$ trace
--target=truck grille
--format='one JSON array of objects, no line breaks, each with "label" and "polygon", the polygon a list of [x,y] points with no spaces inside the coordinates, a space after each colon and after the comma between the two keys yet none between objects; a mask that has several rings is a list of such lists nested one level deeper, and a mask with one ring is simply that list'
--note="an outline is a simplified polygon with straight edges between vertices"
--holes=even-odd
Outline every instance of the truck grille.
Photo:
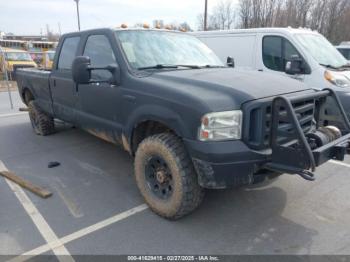
[{"label": "truck grille", "polygon": [[[272,110],[271,101],[262,100],[258,100],[248,104],[245,108],[245,129],[250,131],[245,132],[244,141],[252,148],[258,150],[269,148],[269,142],[271,131],[272,121],[271,116]],[[305,133],[309,132],[313,125],[315,103],[315,99],[308,99],[308,100],[292,102],[293,108],[301,127]],[[278,127],[278,141],[281,143],[286,143],[291,140],[290,136],[293,132],[293,125],[289,122],[280,120]],[[282,116],[287,115],[286,109],[281,108],[279,114]]]}]

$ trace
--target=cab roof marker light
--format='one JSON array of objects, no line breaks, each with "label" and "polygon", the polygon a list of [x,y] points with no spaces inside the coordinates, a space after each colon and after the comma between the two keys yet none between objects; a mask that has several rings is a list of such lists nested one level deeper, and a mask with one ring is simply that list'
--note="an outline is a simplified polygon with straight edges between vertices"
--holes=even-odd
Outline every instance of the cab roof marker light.
[{"label": "cab roof marker light", "polygon": [[146,23],[144,23],[143,26],[143,28],[148,29],[150,29],[150,25]]},{"label": "cab roof marker light", "polygon": [[123,23],[123,25],[122,23],[120,27],[123,28],[128,28],[127,24]]}]

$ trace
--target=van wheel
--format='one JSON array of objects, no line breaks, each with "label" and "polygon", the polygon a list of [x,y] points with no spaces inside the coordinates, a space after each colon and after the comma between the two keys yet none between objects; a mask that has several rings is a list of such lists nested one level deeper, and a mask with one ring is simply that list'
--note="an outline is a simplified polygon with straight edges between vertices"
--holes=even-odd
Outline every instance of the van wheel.
[{"label": "van wheel", "polygon": [[204,189],[199,186],[196,173],[190,158],[187,153],[181,140],[175,135],[168,133],[162,133],[147,138],[140,143],[137,150],[134,162],[136,182],[140,191],[146,202],[154,212],[163,217],[170,219],[178,219],[188,214],[199,206],[204,196]]},{"label": "van wheel", "polygon": [[28,107],[29,115],[32,126],[34,130],[37,135],[46,136],[51,134],[55,132],[54,123],[54,119],[45,113],[38,107],[34,104],[34,101],[30,101]]}]

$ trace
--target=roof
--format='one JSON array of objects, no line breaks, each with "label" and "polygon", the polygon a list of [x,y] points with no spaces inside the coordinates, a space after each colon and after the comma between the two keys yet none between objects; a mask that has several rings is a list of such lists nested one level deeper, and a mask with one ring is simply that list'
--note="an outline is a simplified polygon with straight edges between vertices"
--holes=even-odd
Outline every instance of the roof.
[{"label": "roof", "polygon": [[336,48],[345,49],[350,49],[350,45],[338,45],[340,46],[335,46]]},{"label": "roof", "polygon": [[4,52],[14,52],[29,53],[27,51],[19,49],[15,49],[3,47],[1,47],[1,50]]},{"label": "roof", "polygon": [[273,28],[261,28],[241,29],[224,30],[204,31],[200,31],[192,32],[195,36],[196,34],[205,35],[226,34],[245,33],[288,33],[293,34],[297,33],[320,34],[316,31],[314,31],[310,29],[304,28],[293,28],[289,27],[281,28],[275,27]]},{"label": "roof", "polygon": [[13,40],[5,39],[1,39],[2,42],[7,42],[12,43],[10,42],[23,43],[27,43],[27,41],[21,40]]},{"label": "roof", "polygon": [[181,31],[164,29],[150,28],[144,28],[140,27],[132,28],[127,28],[116,27],[112,28],[99,28],[84,30],[67,33],[61,36],[65,37],[76,36],[82,33],[93,33],[98,32],[101,30],[123,31],[152,31],[161,32],[180,33],[187,33]]}]

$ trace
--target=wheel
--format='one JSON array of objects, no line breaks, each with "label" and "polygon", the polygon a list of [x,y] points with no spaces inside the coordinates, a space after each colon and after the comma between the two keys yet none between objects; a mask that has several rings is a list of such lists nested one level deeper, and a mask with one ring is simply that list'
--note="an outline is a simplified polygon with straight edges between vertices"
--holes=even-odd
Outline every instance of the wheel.
[{"label": "wheel", "polygon": [[168,133],[163,133],[149,137],[142,141],[138,147],[135,157],[135,164],[134,162],[136,182],[138,187],[146,202],[154,212],[163,217],[170,219],[177,219],[186,215],[195,209],[199,206],[204,196],[204,189],[199,186],[196,173],[190,158],[187,153],[181,140],[175,135]]},{"label": "wheel", "polygon": [[54,123],[54,119],[46,114],[38,107],[34,104],[34,101],[30,101],[28,107],[29,115],[32,126],[36,134],[39,135],[46,136],[51,134],[55,132]]}]

